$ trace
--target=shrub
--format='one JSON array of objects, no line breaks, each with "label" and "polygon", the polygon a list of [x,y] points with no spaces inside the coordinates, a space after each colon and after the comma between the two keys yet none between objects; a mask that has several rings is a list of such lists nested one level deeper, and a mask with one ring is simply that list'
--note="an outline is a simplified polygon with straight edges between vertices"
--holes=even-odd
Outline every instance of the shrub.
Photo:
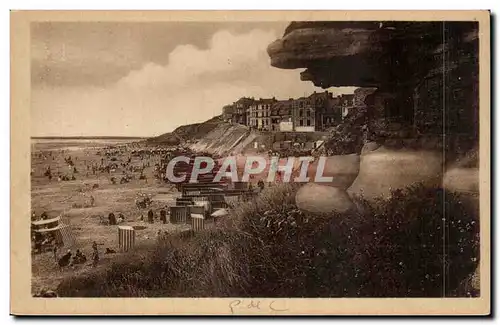
[{"label": "shrub", "polygon": [[357,153],[359,154],[364,144],[364,129],[369,121],[367,111],[365,107],[359,107],[345,118],[340,124],[333,128],[329,137],[324,146],[329,155],[340,155]]},{"label": "shrub", "polygon": [[359,291],[362,296],[395,296],[436,297],[453,295],[460,283],[472,273],[478,265],[479,249],[479,227],[478,212],[463,203],[459,195],[437,188],[430,188],[417,184],[404,189],[393,191],[391,198],[372,205],[360,223],[358,239],[362,254],[357,256],[359,276],[364,281],[359,283]]},{"label": "shrub", "polygon": [[321,296],[396,297],[434,297],[455,295],[459,284],[473,272],[478,264],[479,240],[478,213],[463,204],[459,196],[439,188],[430,188],[418,184],[402,190],[393,191],[391,199],[380,200],[372,206],[361,199],[359,204],[364,205],[363,213],[344,215],[337,214],[323,215],[312,215],[304,214],[288,201],[289,195],[284,195],[281,205],[273,203],[272,199],[261,199],[251,208],[243,207],[240,229],[252,238],[247,256],[252,263],[250,267],[252,296],[312,297]]}]

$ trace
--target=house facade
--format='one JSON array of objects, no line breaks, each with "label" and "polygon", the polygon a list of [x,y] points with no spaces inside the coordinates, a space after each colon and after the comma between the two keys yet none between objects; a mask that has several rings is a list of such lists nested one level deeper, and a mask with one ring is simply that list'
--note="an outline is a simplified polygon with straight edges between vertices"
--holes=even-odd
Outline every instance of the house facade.
[{"label": "house facade", "polygon": [[278,101],[274,98],[270,99],[264,99],[260,98],[259,100],[256,100],[249,105],[248,116],[248,126],[255,129],[260,130],[267,131],[271,131],[272,128],[271,123],[271,112],[272,106]]},{"label": "house facade", "polygon": [[277,132],[307,132],[324,131],[341,123],[355,108],[371,106],[375,103],[367,104],[367,100],[377,102],[375,106],[391,107],[387,102],[380,102],[381,98],[373,97],[376,88],[357,88],[353,94],[345,94],[334,97],[329,91],[315,92],[308,96],[295,99],[281,100],[274,98],[262,98],[258,99],[243,97],[232,104],[223,107],[223,117],[224,121],[245,125],[257,130]]},{"label": "house facade", "polygon": [[234,106],[232,105],[225,105],[222,110],[223,110],[223,112],[222,117],[223,121],[228,122],[232,122],[233,114],[234,110]]},{"label": "house facade", "polygon": [[289,132],[294,130],[293,118],[294,114],[293,105],[293,98],[288,100],[284,100],[278,101],[274,103],[271,109],[271,131]]},{"label": "house facade", "polygon": [[316,113],[315,108],[311,101],[309,97],[302,97],[293,101],[293,108],[295,112],[293,121],[294,123],[294,127],[296,132],[315,132],[315,125]]},{"label": "house facade", "polygon": [[248,120],[247,114],[249,110],[250,105],[254,102],[254,99],[250,98],[242,97],[237,101],[233,103],[234,109],[234,113],[232,117],[232,122],[245,125],[249,125],[248,124],[247,118]]}]

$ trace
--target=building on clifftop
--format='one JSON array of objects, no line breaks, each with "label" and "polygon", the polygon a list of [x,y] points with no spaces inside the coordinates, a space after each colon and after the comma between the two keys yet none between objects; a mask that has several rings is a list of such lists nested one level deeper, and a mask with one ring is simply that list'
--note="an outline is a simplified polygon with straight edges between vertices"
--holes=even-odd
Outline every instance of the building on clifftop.
[{"label": "building on clifftop", "polygon": [[249,126],[255,129],[265,131],[270,131],[272,127],[271,126],[271,106],[278,101],[274,98],[268,99],[264,99],[260,98],[259,100],[255,100],[249,107],[248,114]]}]

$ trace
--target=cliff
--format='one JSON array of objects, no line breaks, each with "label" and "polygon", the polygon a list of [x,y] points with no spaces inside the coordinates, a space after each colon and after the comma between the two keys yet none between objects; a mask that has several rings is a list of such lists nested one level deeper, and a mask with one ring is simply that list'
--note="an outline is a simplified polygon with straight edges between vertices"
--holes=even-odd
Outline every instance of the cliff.
[{"label": "cliff", "polygon": [[[404,82],[415,83],[412,79],[424,76],[431,70],[433,58],[443,44],[450,49],[466,48],[469,43],[477,48],[477,23],[470,22],[352,22],[333,21],[329,22],[292,22],[285,31],[284,36],[269,45],[268,50],[272,66],[284,69],[307,68],[301,75],[301,80],[310,80],[316,85],[325,88],[335,86],[384,87],[391,84],[401,86]],[[478,55],[469,49],[469,53],[463,53],[467,56]]]},{"label": "cliff", "polygon": [[199,152],[206,152],[218,155],[224,155],[241,152],[245,147],[240,144],[250,143],[254,137],[254,136],[248,127],[239,124],[219,123],[216,127],[206,134],[198,141],[190,146],[191,150]]},{"label": "cliff", "polygon": [[150,138],[147,141],[148,144],[155,145],[177,145],[183,143],[187,141],[194,141],[198,140],[202,138],[216,128],[219,123],[221,123],[221,116],[215,116],[215,117],[202,123],[198,123],[180,126],[173,131],[168,133],[163,134],[159,136]]}]

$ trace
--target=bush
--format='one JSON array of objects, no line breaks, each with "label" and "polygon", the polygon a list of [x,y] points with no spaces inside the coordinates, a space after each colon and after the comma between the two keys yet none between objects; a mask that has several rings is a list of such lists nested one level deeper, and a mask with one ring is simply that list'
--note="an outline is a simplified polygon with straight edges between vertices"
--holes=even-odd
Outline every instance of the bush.
[{"label": "bush", "polygon": [[189,236],[173,234],[146,253],[140,251],[126,256],[127,260],[117,261],[111,268],[75,278],[65,279],[58,288],[59,296],[89,296],[256,297],[435,297],[465,295],[459,290],[460,284],[467,280],[478,265],[479,247],[478,212],[469,210],[456,195],[439,188],[430,188],[418,185],[394,191],[391,198],[370,204],[361,198],[356,199],[363,212],[352,214],[311,215],[298,210],[294,202],[297,185],[285,184],[266,189],[255,200],[241,204],[235,209],[235,215],[227,220],[221,228]]},{"label": "bush", "polygon": [[356,215],[341,215],[315,216],[305,214],[285,200],[283,205],[257,203],[261,209],[246,210],[242,220],[242,230],[258,240],[251,241],[252,246],[248,253],[250,260],[254,262],[250,267],[253,296],[310,297],[326,296],[331,297],[435,297],[453,295],[461,282],[473,272],[478,264],[479,244],[477,212],[469,211],[455,194],[446,192],[439,188],[427,188],[422,185],[416,185],[403,190],[394,191],[390,200],[379,200],[374,206],[358,198],[365,211]]},{"label": "bush", "polygon": [[58,295],[63,296],[106,297],[158,297],[165,296],[188,297],[232,296],[242,291],[242,287],[245,283],[240,275],[245,274],[246,264],[237,264],[232,255],[239,252],[241,242],[235,232],[208,231],[192,236],[187,236],[183,233],[170,236],[153,247],[140,248],[134,252],[121,256],[108,269],[96,269],[84,275],[64,279],[57,289]]},{"label": "bush", "polygon": [[383,297],[390,296],[437,297],[453,295],[462,281],[472,273],[478,265],[479,253],[479,227],[478,212],[465,205],[457,194],[446,191],[440,188],[429,188],[418,184],[402,190],[394,190],[391,198],[370,206],[360,223],[358,240],[360,248],[356,251],[365,253],[357,256],[359,276],[363,281],[359,283],[359,291],[362,296],[366,295]]},{"label": "bush", "polygon": [[329,156],[330,155],[343,155],[347,154],[360,153],[364,144],[364,131],[369,121],[367,111],[365,107],[359,107],[345,118],[340,124],[333,128],[329,137],[324,146]]}]

